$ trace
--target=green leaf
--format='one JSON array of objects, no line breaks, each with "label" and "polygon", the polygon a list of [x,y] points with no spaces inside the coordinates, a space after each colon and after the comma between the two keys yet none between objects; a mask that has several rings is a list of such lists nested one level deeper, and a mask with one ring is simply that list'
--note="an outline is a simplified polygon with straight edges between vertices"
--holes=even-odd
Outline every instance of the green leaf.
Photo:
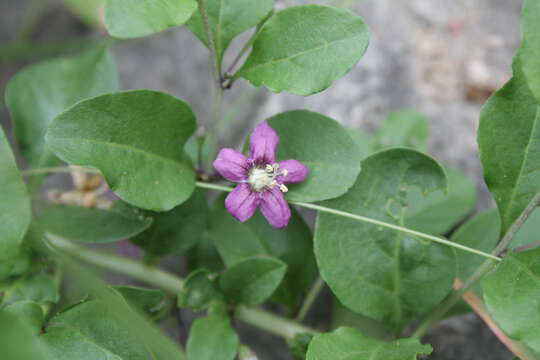
[{"label": "green leaf", "polygon": [[61,206],[57,205],[49,206],[44,213],[38,220],[47,232],[72,240],[91,243],[104,243],[113,242],[129,238],[143,231],[152,224],[152,218],[146,216],[139,210],[120,203],[107,210],[99,209],[91,209],[78,206]]},{"label": "green leaf", "polygon": [[369,360],[407,360],[416,359],[417,355],[430,355],[433,349],[428,345],[422,345],[418,340],[413,338],[396,340],[391,342],[386,342],[366,337],[356,329],[342,327],[330,333],[316,335],[310,343],[306,360]]},{"label": "green leaf", "polygon": [[154,319],[159,319],[167,308],[167,299],[165,294],[160,290],[143,288],[131,286],[116,286],[112,288],[119,293],[130,305]]},{"label": "green leaf", "polygon": [[184,252],[198,243],[207,226],[208,218],[208,208],[206,192],[199,190],[195,190],[191,198],[184,203],[167,212],[159,213],[147,212],[147,216],[153,217],[154,221],[151,227],[142,233],[135,237],[132,241],[141,247],[148,253],[156,256],[160,256]]},{"label": "green leaf", "polygon": [[24,182],[20,175],[8,142],[3,130],[0,127],[0,225],[0,264],[16,256],[19,251],[22,241],[28,229],[31,218],[30,202]]},{"label": "green leaf", "polygon": [[513,238],[511,246],[513,248],[521,247],[529,244],[538,242],[540,239],[540,207],[532,213],[527,220],[521,227]]},{"label": "green leaf", "polygon": [[3,336],[0,336],[0,346],[2,359],[25,360],[59,360],[52,356],[47,347],[42,341],[40,337],[34,332],[32,325],[27,323],[24,318],[4,310],[0,310],[0,332]]},{"label": "green leaf", "polygon": [[[301,333],[296,335],[293,339],[288,341],[289,351],[291,355],[294,360],[305,360],[308,347],[310,343],[314,336],[313,334],[307,333]],[[251,360],[248,356],[245,360]]]},{"label": "green leaf", "polygon": [[233,265],[224,272],[219,280],[220,287],[228,299],[236,303],[240,303],[252,307],[254,307],[262,303],[270,297],[278,287],[283,279],[288,265],[277,259],[260,257],[247,259]]},{"label": "green leaf", "polygon": [[30,300],[42,304],[58,302],[59,296],[56,284],[54,278],[49,274],[41,271],[22,276],[6,284],[0,285],[0,292],[4,294],[0,302],[3,304],[9,304],[23,300]]},{"label": "green leaf", "polygon": [[21,319],[30,326],[34,334],[39,334],[41,330],[44,320],[44,314],[41,306],[37,303],[33,301],[29,300],[22,300],[10,304],[4,307],[3,311],[10,313],[16,316]]},{"label": "green leaf", "polygon": [[228,319],[224,316],[212,315],[211,316],[197,319],[192,326],[189,336],[187,346],[187,354],[190,360],[233,360],[238,352],[239,346],[239,341],[238,336],[231,327]]},{"label": "green leaf", "polygon": [[287,194],[288,200],[310,202],[334,198],[343,194],[354,184],[360,170],[358,149],[346,130],[334,120],[320,114],[303,110],[299,110],[281,113],[268,119],[268,122],[281,138],[277,154],[277,160],[296,159],[304,163],[309,168],[309,174],[306,180],[298,184],[288,184],[290,190]]},{"label": "green leaf", "polygon": [[340,327],[348,327],[355,328],[370,338],[383,339],[387,339],[392,337],[392,331],[384,323],[356,313],[344,306],[335,297],[332,302],[332,314],[331,329],[336,329]]},{"label": "green leaf", "polygon": [[540,1],[536,0],[524,0],[523,5],[521,21],[522,43],[519,51],[519,55],[523,72],[528,82],[529,87],[536,98],[537,102],[540,102],[540,16]]},{"label": "green leaf", "polygon": [[0,282],[4,281],[4,280],[14,276],[20,275],[27,271],[31,264],[31,258],[30,253],[27,248],[23,246],[15,257],[5,260],[0,261]]},{"label": "green leaf", "polygon": [[405,222],[407,227],[423,232],[434,234],[444,234],[452,229],[457,223],[474,210],[477,198],[477,194],[475,184],[464,174],[449,167],[445,167],[445,171],[448,179],[448,189],[447,193],[441,190],[429,194],[425,196],[417,189],[412,190],[410,196],[410,201],[411,205],[408,211]]},{"label": "green leaf", "polygon": [[157,211],[169,210],[188,199],[194,189],[194,172],[191,165],[187,163],[183,148],[184,144],[195,130],[195,117],[189,106],[181,100],[162,92],[147,90],[134,90],[105,95],[82,101],[57,117],[50,126],[46,138],[50,149],[69,164],[94,167],[101,171],[113,191],[126,202],[141,208]]},{"label": "green leaf", "polygon": [[221,298],[221,294],[217,288],[214,280],[210,278],[210,273],[204,269],[193,271],[186,279],[184,285],[178,296],[178,306],[180,307],[192,309],[194,311],[200,311],[209,307],[214,300]]},{"label": "green leaf", "polygon": [[191,0],[107,0],[105,11],[105,24],[111,36],[119,38],[131,38],[142,37],[184,24],[192,15],[197,8],[197,1]]},{"label": "green leaf", "polygon": [[484,299],[489,311],[499,326],[513,339],[524,342],[536,352],[540,352],[540,301],[540,248],[519,253],[510,252],[499,266],[481,282],[484,293]]},{"label": "green leaf", "polygon": [[[496,209],[493,209],[479,214],[459,228],[451,237],[452,241],[478,250],[490,253],[495,247],[499,240],[500,228],[500,220],[499,215]],[[459,251],[457,255],[458,270],[457,277],[462,280],[467,280],[484,261],[481,257],[467,252]]]},{"label": "green leaf", "polygon": [[322,91],[327,88],[337,79],[345,74],[354,67],[366,50],[369,42],[369,29],[360,17],[354,13],[344,9],[315,5],[307,5],[287,8],[276,13],[263,25],[254,42],[252,51],[242,67],[235,76],[244,77],[257,87],[263,85],[275,92],[285,91],[300,95],[308,95]]},{"label": "green leaf", "polygon": [[[321,274],[339,300],[346,306],[361,314],[375,319],[388,321],[398,331],[413,315],[427,312],[442,300],[452,288],[455,271],[455,258],[453,249],[397,231],[329,214],[319,213],[315,233],[315,253]],[[363,169],[352,189],[340,198],[324,202],[324,206],[403,226],[411,200],[409,196],[411,187],[420,187],[424,194],[446,188],[447,183],[443,169],[437,162],[428,156],[411,149],[396,148],[382,151],[370,156],[362,162]]]},{"label": "green leaf", "polygon": [[60,360],[102,360],[114,359],[119,360],[146,360],[150,358],[149,350],[129,329],[122,326],[116,319],[111,307],[106,306],[99,301],[95,300],[79,304],[53,317],[47,325],[46,334],[41,336],[53,353],[55,359]]},{"label": "green leaf", "polygon": [[392,112],[378,128],[375,136],[379,148],[396,147],[410,147],[418,149],[423,152],[427,152],[429,132],[429,123],[427,119],[423,114],[416,110],[408,109],[401,109]]},{"label": "green leaf", "polygon": [[226,265],[230,267],[239,262],[254,257],[272,257],[277,258],[287,264],[287,271],[283,282],[274,295],[273,299],[292,308],[297,304],[298,299],[310,286],[317,274],[317,270],[312,248],[312,235],[307,225],[293,208],[289,226],[282,230],[274,229],[258,211],[248,222],[241,223],[234,219],[221,204],[213,211],[210,231],[215,244]]},{"label": "green leaf", "polygon": [[80,100],[101,94],[118,90],[118,76],[114,59],[105,46],[99,46],[77,56],[55,59],[29,66],[21,71],[11,79],[6,89],[6,103],[10,112],[17,141],[22,153],[31,167],[56,165],[60,162],[46,149],[44,138],[48,125],[57,115]]},{"label": "green leaf", "polygon": [[[208,19],[212,32],[215,48],[219,63],[221,64],[224,54],[231,41],[238,35],[256,25],[266,17],[269,12],[273,9],[274,0],[205,0],[204,4],[208,15]],[[196,12],[186,24],[189,29],[208,47],[208,42],[202,18],[200,12]]]},{"label": "green leaf", "polygon": [[497,204],[501,217],[501,231],[503,235],[540,189],[540,125],[540,116],[539,107],[528,86],[520,65],[519,57],[515,57],[513,67],[514,73],[513,78],[490,98],[481,113],[478,134],[480,157],[484,171],[485,181]]}]

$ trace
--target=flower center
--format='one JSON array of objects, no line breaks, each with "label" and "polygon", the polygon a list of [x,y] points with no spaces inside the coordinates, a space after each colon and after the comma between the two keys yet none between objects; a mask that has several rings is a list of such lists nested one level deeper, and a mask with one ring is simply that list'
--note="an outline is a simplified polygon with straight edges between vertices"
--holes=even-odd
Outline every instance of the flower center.
[{"label": "flower center", "polygon": [[283,193],[288,191],[287,187],[283,184],[278,183],[277,178],[279,175],[286,176],[288,172],[285,168],[283,171],[279,171],[279,165],[276,163],[271,165],[267,164],[264,168],[257,166],[255,166],[250,170],[248,178],[248,182],[255,191],[260,192],[271,189],[275,186],[278,186]]}]

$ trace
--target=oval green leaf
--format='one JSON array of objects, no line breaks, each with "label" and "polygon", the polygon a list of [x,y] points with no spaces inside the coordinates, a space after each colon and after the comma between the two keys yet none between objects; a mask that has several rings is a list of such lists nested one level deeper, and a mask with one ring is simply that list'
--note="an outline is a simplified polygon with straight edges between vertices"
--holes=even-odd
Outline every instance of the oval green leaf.
[{"label": "oval green leaf", "polygon": [[167,309],[167,297],[161,290],[144,288],[131,286],[116,286],[112,288],[117,292],[134,308],[141,312],[146,314],[153,319],[159,319]]},{"label": "oval green leaf", "polygon": [[129,238],[147,229],[152,223],[152,218],[145,216],[140,210],[121,204],[117,205],[112,208],[107,210],[86,208],[77,206],[66,206],[56,205],[48,207],[44,213],[38,220],[46,232],[75,241],[91,243],[105,243],[114,242]]},{"label": "oval green leaf", "polygon": [[309,171],[307,179],[301,183],[288,185],[290,191],[286,194],[288,200],[309,202],[319,201],[334,198],[343,194],[353,185],[360,171],[359,150],[346,129],[333,119],[320,114],[303,110],[296,110],[279,114],[267,119],[268,122],[280,137],[280,141],[276,159],[280,161],[288,159],[295,159],[301,161],[308,167]]},{"label": "oval green leaf", "polygon": [[105,11],[105,25],[111,36],[119,38],[134,38],[147,36],[164,30],[184,24],[192,15],[197,8],[197,2],[192,0],[107,0]]},{"label": "oval green leaf", "polygon": [[365,336],[357,330],[352,328],[342,327],[330,333],[316,335],[311,342],[308,349],[306,360],[396,360],[407,360],[416,359],[418,355],[430,355],[433,349],[428,345],[422,345],[418,340],[413,338],[396,340],[391,342],[373,339]]},{"label": "oval green leaf", "polygon": [[70,164],[93,167],[101,171],[110,187],[122,200],[141,208],[157,211],[169,210],[188,199],[194,189],[194,172],[182,148],[195,129],[195,117],[189,106],[183,101],[165,93],[149,90],[134,90],[100,96],[80,102],[57,117],[50,126],[46,137],[48,145],[55,154]]},{"label": "oval green leaf", "polygon": [[486,183],[498,206],[501,218],[501,231],[503,235],[540,190],[540,108],[529,88],[525,77],[521,69],[519,57],[515,57],[513,67],[514,72],[513,78],[490,98],[482,110],[478,132],[478,141],[481,159]]},{"label": "oval green leaf", "polygon": [[[427,312],[445,297],[451,289],[456,271],[454,252],[449,248],[401,232],[324,213],[318,213],[315,236],[315,253],[321,274],[339,300],[346,306],[359,313],[378,320],[385,320],[395,329],[400,329],[413,315]],[[369,157],[362,162],[363,169],[351,191],[339,198],[322,203],[328,207],[403,226],[411,199],[409,195],[412,187],[418,187],[425,193],[446,188],[447,183],[443,168],[430,157],[411,149],[398,148],[381,151]]]},{"label": "oval green leaf", "polygon": [[26,187],[19,173],[14,157],[7,139],[2,129],[0,127],[0,225],[0,262],[4,262],[11,258],[15,257],[19,251],[21,244],[30,224],[31,216],[30,203]]},{"label": "oval green leaf", "polygon": [[210,228],[212,239],[227,267],[231,267],[236,263],[254,257],[260,257],[264,256],[277,258],[287,264],[287,272],[281,285],[274,294],[272,299],[293,308],[297,303],[300,296],[305,292],[316,277],[317,270],[312,248],[312,235],[310,229],[296,211],[292,209],[292,216],[288,226],[284,229],[279,230],[272,227],[264,217],[258,212],[247,222],[241,223],[236,220],[220,204],[212,213]]},{"label": "oval green leaf", "polygon": [[221,299],[221,295],[218,289],[217,290],[215,279],[210,278],[210,275],[208,271],[204,269],[193,271],[186,279],[184,285],[178,296],[178,307],[188,308],[194,311],[200,311],[209,307],[214,300]]},{"label": "oval green leaf", "polygon": [[221,289],[229,300],[252,307],[259,305],[271,296],[278,287],[283,279],[287,268],[286,264],[279,260],[274,258],[251,258],[237,263],[232,266],[223,273],[219,280],[219,284]]},{"label": "oval green leaf", "polygon": [[524,342],[536,352],[540,352],[540,248],[519,253],[509,253],[495,271],[486,277],[482,282],[482,286],[485,301],[489,311],[499,326],[513,339]]},{"label": "oval green leaf", "polygon": [[44,137],[48,126],[57,115],[80,100],[106,93],[117,91],[119,87],[116,65],[112,56],[105,46],[99,46],[77,56],[45,61],[25,68],[11,79],[6,89],[6,103],[10,112],[17,141],[22,153],[30,166],[35,167],[51,166],[59,163],[58,159],[46,149]]},{"label": "oval green leaf", "polygon": [[232,328],[227,317],[216,315],[197,319],[192,326],[188,340],[187,347],[187,354],[190,360],[233,360],[238,352],[239,346],[239,340],[238,336]]},{"label": "oval green leaf", "polygon": [[369,29],[359,16],[349,10],[317,5],[306,5],[287,8],[276,13],[263,25],[254,42],[252,51],[244,64],[235,76],[244,77],[257,87],[263,85],[275,92],[285,91],[300,95],[308,95],[322,91],[327,88],[337,79],[345,74],[354,67],[366,50],[369,42]]},{"label": "oval green leaf", "polygon": [[[266,17],[269,12],[273,9],[274,0],[205,0],[204,3],[208,16],[208,20],[210,25],[213,37],[215,49],[219,63],[221,63],[225,52],[231,41],[238,35],[256,25]],[[208,42],[202,18],[200,12],[195,12],[186,25],[197,37],[203,43],[208,47]]]}]

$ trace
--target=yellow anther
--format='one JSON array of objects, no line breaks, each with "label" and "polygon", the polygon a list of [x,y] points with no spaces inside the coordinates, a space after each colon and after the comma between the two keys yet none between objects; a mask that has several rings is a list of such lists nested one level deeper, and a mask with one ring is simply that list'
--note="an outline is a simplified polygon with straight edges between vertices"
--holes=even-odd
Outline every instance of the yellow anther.
[{"label": "yellow anther", "polygon": [[288,188],[283,184],[280,185],[280,190],[284,193],[288,192]]},{"label": "yellow anther", "polygon": [[283,169],[281,173],[282,175],[282,176],[286,177],[288,174],[289,173],[288,170],[284,169]]}]

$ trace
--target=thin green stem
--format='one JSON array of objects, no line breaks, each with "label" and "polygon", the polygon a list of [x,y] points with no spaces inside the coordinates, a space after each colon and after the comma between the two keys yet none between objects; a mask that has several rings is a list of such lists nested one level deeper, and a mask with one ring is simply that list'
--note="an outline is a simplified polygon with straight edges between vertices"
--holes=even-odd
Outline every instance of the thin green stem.
[{"label": "thin green stem", "polygon": [[[175,275],[154,266],[149,266],[138,261],[118,256],[87,248],[76,244],[63,238],[47,234],[47,237],[53,246],[74,258],[100,268],[128,276],[161,289],[173,295],[177,295],[182,288],[184,283],[183,279]],[[253,309],[242,306],[238,306],[235,311],[234,316],[239,320],[287,339],[293,339],[297,334],[306,333],[316,334],[316,331],[291,320],[281,317],[260,309]]]},{"label": "thin green stem", "polygon": [[[495,264],[490,258],[481,264],[477,269],[464,283],[459,289],[455,290],[429,314],[414,332],[412,337],[420,338],[426,334],[432,326],[440,320],[447,312],[451,310],[468,290],[469,290],[493,268]],[[540,193],[538,193],[531,201],[518,218],[514,222],[510,228],[505,234],[499,243],[497,247],[493,250],[492,255],[494,256],[498,255],[506,249],[510,244],[519,230],[531,214],[540,204]]]},{"label": "thin green stem", "polygon": [[420,232],[393,224],[362,216],[313,204],[300,202],[291,202],[290,203],[299,206],[331,214],[337,215],[372,224],[388,228],[406,233],[444,245],[468,252],[496,261],[501,261],[501,259],[496,256],[450,241],[445,239]]},{"label": "thin green stem", "polygon": [[[420,232],[400,226],[370,218],[318,205],[308,203],[293,201],[289,201],[290,204],[322,212],[349,218],[359,221],[369,223],[380,226],[403,232],[441,244],[478,255],[496,261],[501,261],[501,259],[494,255],[490,254],[441,238]],[[232,191],[232,188],[218,185],[201,182],[197,182],[196,186],[203,188],[229,192]]]},{"label": "thin green stem", "polygon": [[[290,204],[322,212],[344,217],[403,232],[434,242],[468,252],[499,262],[501,259],[495,254],[490,254],[441,238],[389,223],[366,217],[314,204],[294,201],[289,201]],[[60,167],[58,168],[50,168],[30,169],[22,171],[22,175],[32,175],[50,172],[73,172],[72,168]],[[196,182],[197,187],[202,188],[227,192],[231,192],[233,188],[204,182]],[[100,173],[96,170],[81,168],[77,168],[77,171],[83,171],[89,173]]]},{"label": "thin green stem", "polygon": [[325,283],[324,283],[323,279],[319,276],[316,280],[306,296],[296,317],[295,320],[299,322],[302,322],[308,313],[316,299],[320,293],[323,288]]},{"label": "thin green stem", "polygon": [[213,73],[215,85],[216,88],[223,88],[221,83],[222,79],[221,68],[220,62],[217,56],[216,50],[215,41],[209,20],[209,17],[205,5],[205,0],[197,0],[198,4],[199,12],[200,12],[204,28],[208,43],[208,47],[211,55],[211,59],[213,64]]}]

